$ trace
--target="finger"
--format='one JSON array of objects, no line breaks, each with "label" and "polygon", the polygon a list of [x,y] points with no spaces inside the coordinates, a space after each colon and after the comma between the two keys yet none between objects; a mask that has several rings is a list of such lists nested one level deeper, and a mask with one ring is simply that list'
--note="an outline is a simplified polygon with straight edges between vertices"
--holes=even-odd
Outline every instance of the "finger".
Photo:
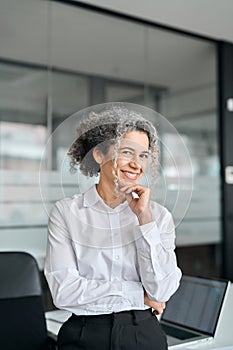
[{"label": "finger", "polygon": [[122,188],[121,186],[120,191],[125,193],[126,192],[130,190],[132,191],[132,188],[135,186],[129,185],[123,187]]},{"label": "finger", "polygon": [[143,194],[147,192],[148,191],[144,188],[140,186],[136,185],[132,186],[125,186],[120,189],[120,190],[122,193],[129,194],[133,192],[137,194],[139,197]]},{"label": "finger", "polygon": [[157,315],[161,315],[163,312],[163,310],[155,310],[154,309],[153,314],[157,316]]},{"label": "finger", "polygon": [[161,315],[163,313],[164,309],[163,307],[159,308],[154,309],[153,314],[157,315]]},{"label": "finger", "polygon": [[125,197],[128,202],[129,203],[133,201],[137,200],[137,198],[135,198],[133,194],[134,192],[129,193],[127,194],[126,192]]},{"label": "finger", "polygon": [[122,190],[120,190],[122,194],[123,193],[127,195],[128,194],[132,194],[137,192],[132,188],[134,187],[128,187]]}]

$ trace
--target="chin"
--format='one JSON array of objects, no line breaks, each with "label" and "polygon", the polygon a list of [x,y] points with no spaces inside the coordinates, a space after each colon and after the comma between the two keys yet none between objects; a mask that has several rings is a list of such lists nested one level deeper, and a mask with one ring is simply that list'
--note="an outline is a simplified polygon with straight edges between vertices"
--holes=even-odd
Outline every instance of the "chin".
[{"label": "chin", "polygon": [[133,186],[131,185],[136,185],[137,183],[137,181],[136,180],[124,179],[119,179],[118,182],[118,186],[121,188],[125,186],[129,185]]}]

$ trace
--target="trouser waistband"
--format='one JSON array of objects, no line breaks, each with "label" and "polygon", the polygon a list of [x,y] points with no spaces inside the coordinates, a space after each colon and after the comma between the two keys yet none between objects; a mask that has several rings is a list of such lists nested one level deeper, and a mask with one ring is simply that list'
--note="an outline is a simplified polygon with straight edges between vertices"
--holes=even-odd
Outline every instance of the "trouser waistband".
[{"label": "trouser waistband", "polygon": [[129,324],[136,323],[136,324],[143,320],[151,317],[155,317],[152,312],[152,311],[151,307],[150,309],[142,310],[136,310],[124,311],[115,313],[96,315],[90,315],[86,316],[82,315],[78,315],[72,314],[72,316],[71,317],[77,321],[81,322],[84,324],[90,323],[107,324],[111,323],[116,324]]}]

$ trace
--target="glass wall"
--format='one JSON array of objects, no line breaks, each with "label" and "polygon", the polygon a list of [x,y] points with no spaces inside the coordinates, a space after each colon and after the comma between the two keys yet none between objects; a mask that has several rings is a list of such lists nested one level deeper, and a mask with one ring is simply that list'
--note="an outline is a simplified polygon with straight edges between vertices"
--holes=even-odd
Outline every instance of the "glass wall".
[{"label": "glass wall", "polygon": [[184,273],[218,275],[221,267],[220,195],[216,100],[216,49],[213,43],[174,32],[163,30],[143,23],[130,21],[58,2],[16,0],[2,2],[0,18],[4,30],[0,31],[1,52],[0,63],[0,103],[1,163],[0,178],[1,184],[0,245],[2,250],[11,249],[27,250],[36,256],[42,269],[46,245],[48,213],[54,201],[79,191],[81,178],[70,174],[66,153],[75,136],[75,128],[78,121],[70,116],[77,111],[93,104],[116,101],[130,102],[153,108],[163,116],[158,120],[152,120],[159,130],[161,147],[160,175],[156,185],[152,190],[153,198],[166,206],[173,214],[177,229],[177,255]]}]

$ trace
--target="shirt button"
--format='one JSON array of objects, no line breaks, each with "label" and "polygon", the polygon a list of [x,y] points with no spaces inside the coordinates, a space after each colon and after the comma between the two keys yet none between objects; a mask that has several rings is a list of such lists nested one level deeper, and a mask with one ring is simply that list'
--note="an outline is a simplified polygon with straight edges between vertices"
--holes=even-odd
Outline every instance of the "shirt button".
[{"label": "shirt button", "polygon": [[119,255],[116,255],[115,258],[115,260],[119,260]]}]

